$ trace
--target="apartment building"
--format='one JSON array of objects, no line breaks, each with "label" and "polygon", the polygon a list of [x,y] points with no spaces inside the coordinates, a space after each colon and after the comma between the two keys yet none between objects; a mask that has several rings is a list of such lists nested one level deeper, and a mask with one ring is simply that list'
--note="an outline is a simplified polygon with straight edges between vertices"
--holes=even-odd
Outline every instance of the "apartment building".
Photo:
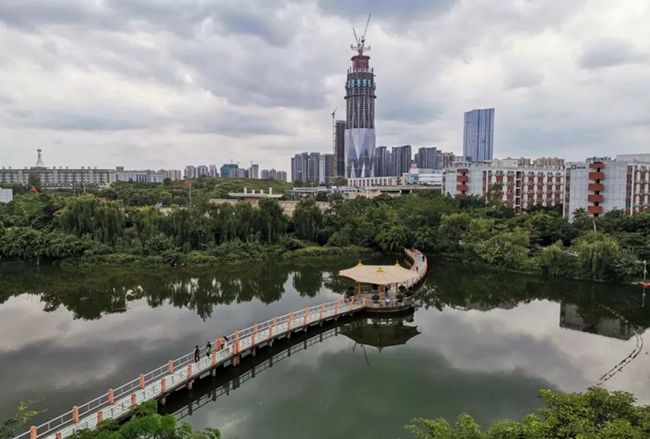
[{"label": "apartment building", "polygon": [[509,166],[494,166],[488,163],[469,163],[458,167],[445,170],[443,174],[443,192],[453,196],[466,195],[487,196],[490,191],[501,194],[501,199],[506,206],[520,212],[537,205],[550,207],[563,204],[564,176],[564,171],[561,167]]}]

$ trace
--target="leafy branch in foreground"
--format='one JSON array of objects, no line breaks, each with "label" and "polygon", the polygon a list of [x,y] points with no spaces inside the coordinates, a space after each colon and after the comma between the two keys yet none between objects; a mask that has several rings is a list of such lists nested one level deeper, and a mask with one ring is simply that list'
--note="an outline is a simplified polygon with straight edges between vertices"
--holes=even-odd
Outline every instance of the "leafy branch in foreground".
[{"label": "leafy branch in foreground", "polygon": [[583,393],[572,393],[564,394],[542,389],[539,394],[544,401],[544,406],[535,413],[525,416],[522,421],[504,420],[495,422],[485,431],[467,414],[460,415],[454,425],[443,419],[436,420],[420,418],[415,419],[405,428],[418,439],[537,439],[556,438],[605,439],[640,439],[650,437],[650,406],[636,406],[634,397],[629,393],[617,391],[609,392],[601,388],[593,388]]},{"label": "leafy branch in foreground", "polygon": [[210,428],[197,432],[193,431],[191,426],[184,422],[179,423],[175,416],[157,414],[157,401],[148,401],[139,406],[133,417],[125,423],[120,423],[114,420],[108,420],[100,423],[96,429],[79,431],[72,436],[73,439],[134,439],[138,438],[159,439],[221,439],[219,430]]},{"label": "leafy branch in foreground", "polygon": [[18,433],[18,429],[26,425],[27,421],[42,412],[32,409],[32,401],[29,402],[20,402],[16,410],[16,413],[11,417],[3,421],[0,421],[0,439],[11,439]]}]

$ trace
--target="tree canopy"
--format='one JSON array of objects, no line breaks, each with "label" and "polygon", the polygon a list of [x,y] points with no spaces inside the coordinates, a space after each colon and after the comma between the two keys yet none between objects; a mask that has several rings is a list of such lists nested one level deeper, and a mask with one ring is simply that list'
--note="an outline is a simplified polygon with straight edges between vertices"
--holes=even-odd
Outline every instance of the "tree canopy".
[{"label": "tree canopy", "polygon": [[545,405],[535,413],[527,415],[522,421],[504,420],[497,421],[484,431],[473,418],[466,414],[460,415],[453,425],[443,419],[436,420],[420,418],[415,419],[406,428],[416,439],[588,439],[640,439],[650,437],[650,406],[636,406],[634,397],[629,393],[617,391],[609,392],[601,388],[592,388],[583,393],[572,393],[564,394],[548,390],[539,391]]}]

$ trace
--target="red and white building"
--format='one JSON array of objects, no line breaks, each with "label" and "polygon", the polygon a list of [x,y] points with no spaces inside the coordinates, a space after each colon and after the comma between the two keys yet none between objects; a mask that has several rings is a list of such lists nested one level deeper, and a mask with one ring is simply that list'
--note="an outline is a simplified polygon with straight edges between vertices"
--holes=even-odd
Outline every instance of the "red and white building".
[{"label": "red and white building", "polygon": [[548,206],[555,206],[563,203],[563,193],[564,171],[562,167],[508,166],[494,166],[489,163],[473,163],[466,166],[448,169],[443,173],[443,187],[444,193],[454,196],[461,195],[474,195],[484,197],[492,190],[500,192],[502,200],[506,206],[521,212],[535,205]]},{"label": "red and white building", "polygon": [[586,209],[592,218],[596,218],[612,210],[621,210],[629,215],[650,209],[650,154],[641,154],[637,155],[619,155],[615,161],[608,157],[600,158],[592,158],[582,163],[571,163],[566,166],[566,182],[564,215],[572,220],[576,210],[580,208]]},{"label": "red and white building", "polygon": [[564,166],[515,166],[498,161],[490,163],[470,163],[445,170],[443,176],[443,192],[452,196],[473,195],[484,197],[492,190],[500,190],[502,200],[506,206],[521,212],[535,206],[554,206],[563,205],[563,215],[572,220],[576,210],[581,208],[586,210],[592,218],[597,218],[612,210],[621,210],[629,215],[650,209],[650,154],[639,154],[635,155],[620,155],[614,160],[610,158],[593,158],[577,163],[569,163]]}]

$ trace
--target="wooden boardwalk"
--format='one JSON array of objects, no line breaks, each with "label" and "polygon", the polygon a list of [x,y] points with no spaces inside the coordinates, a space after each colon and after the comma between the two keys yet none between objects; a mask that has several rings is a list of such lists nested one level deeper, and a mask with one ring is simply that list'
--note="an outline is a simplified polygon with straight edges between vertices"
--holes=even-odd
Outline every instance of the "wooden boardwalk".
[{"label": "wooden boardwalk", "polygon": [[[237,367],[242,357],[250,355],[254,356],[258,348],[272,345],[275,340],[286,337],[297,331],[306,331],[310,327],[367,309],[375,308],[382,305],[372,303],[364,298],[352,298],[348,300],[341,299],[295,311],[254,325],[228,335],[228,342],[224,344],[220,338],[214,341],[215,348],[209,356],[202,347],[199,361],[195,363],[192,352],[150,371],[119,387],[110,389],[104,394],[38,426],[33,426],[25,433],[19,435],[14,439],[63,439],[81,430],[95,428],[99,422],[109,419],[119,419],[128,415],[141,403],[154,399],[164,401],[171,392],[183,387],[191,388],[195,380],[210,374],[214,375],[218,367],[227,366]],[[421,281],[427,270],[427,259],[418,250],[404,250],[412,263],[411,269],[417,272],[417,276],[403,286],[409,288]]]}]

